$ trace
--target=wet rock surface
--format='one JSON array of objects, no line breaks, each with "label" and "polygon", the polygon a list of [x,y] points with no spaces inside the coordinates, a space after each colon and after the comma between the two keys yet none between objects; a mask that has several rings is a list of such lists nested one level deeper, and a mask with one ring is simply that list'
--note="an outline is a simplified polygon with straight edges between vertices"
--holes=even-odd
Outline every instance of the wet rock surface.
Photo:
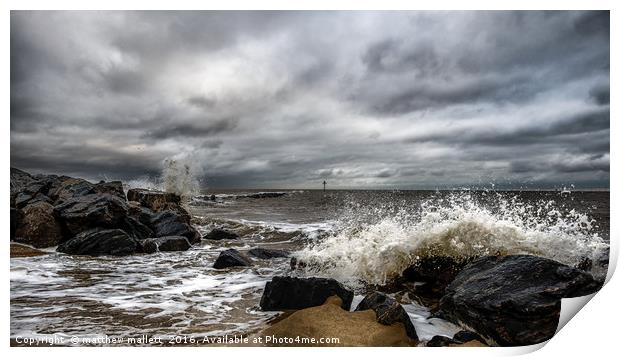
[{"label": "wet rock surface", "polygon": [[233,232],[226,230],[218,228],[215,228],[208,233],[202,238],[209,240],[219,240],[234,239],[238,239],[239,235]]},{"label": "wet rock surface", "polygon": [[162,252],[175,251],[183,251],[187,250],[192,246],[189,242],[186,237],[180,236],[167,236],[169,237],[151,238],[147,239],[142,242],[143,249],[145,253],[154,253],[158,251]]},{"label": "wet rock surface", "polygon": [[342,299],[344,309],[349,310],[353,299],[353,292],[347,289],[340,283],[334,279],[318,278],[304,278],[275,276],[270,282],[267,282],[260,301],[260,306],[264,311],[291,310],[301,309],[320,305],[330,296],[336,295]]},{"label": "wet rock surface", "polygon": [[229,249],[220,253],[213,266],[216,269],[222,269],[230,267],[245,266],[252,266],[252,261],[247,257],[243,254],[235,249]]},{"label": "wet rock surface", "polygon": [[58,245],[62,240],[63,236],[61,226],[57,220],[54,213],[54,207],[45,202],[40,201],[27,205],[20,213],[19,223],[16,222],[16,227],[14,241],[31,245],[36,248],[52,247]]},{"label": "wet rock surface", "polygon": [[364,297],[354,311],[373,310],[376,314],[378,322],[385,325],[391,325],[395,323],[402,323],[404,326],[407,334],[410,338],[418,340],[418,337],[416,331],[408,315],[402,306],[394,299],[380,292],[374,292]]},{"label": "wet rock surface", "polygon": [[82,232],[73,238],[59,245],[56,251],[64,253],[78,255],[99,256],[104,255],[123,256],[141,252],[141,245],[137,240],[126,233],[122,230],[118,229],[97,229]]},{"label": "wet rock surface", "polygon": [[196,244],[202,239],[198,231],[190,225],[189,220],[183,216],[171,211],[165,211],[156,214],[151,217],[150,225],[156,237],[175,236],[183,236],[187,238],[191,244]]},{"label": "wet rock surface", "polygon": [[551,338],[556,331],[559,319],[561,298],[582,296],[595,292],[599,285],[590,274],[548,259],[526,255],[487,257],[476,260],[465,266],[446,289],[446,293],[439,303],[443,316],[454,322],[473,329],[479,333],[489,345],[512,346],[536,344]]},{"label": "wet rock surface", "polygon": [[164,210],[168,204],[177,204],[177,205],[181,203],[181,197],[177,194],[151,190],[143,189],[131,189],[127,191],[127,199],[130,201],[134,201],[139,202],[141,206],[145,207],[154,211],[157,212]]},{"label": "wet rock surface", "polygon": [[289,256],[289,252],[288,252],[281,250],[262,248],[253,248],[248,251],[248,254],[256,258],[261,259],[262,259],[285,258]]}]

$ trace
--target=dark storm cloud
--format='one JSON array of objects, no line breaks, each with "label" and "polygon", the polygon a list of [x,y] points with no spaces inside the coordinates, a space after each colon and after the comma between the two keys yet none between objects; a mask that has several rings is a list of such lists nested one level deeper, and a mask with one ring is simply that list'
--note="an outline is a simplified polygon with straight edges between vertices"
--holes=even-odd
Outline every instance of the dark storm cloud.
[{"label": "dark storm cloud", "polygon": [[231,118],[227,118],[210,122],[205,125],[185,124],[177,124],[173,123],[169,125],[158,128],[153,131],[146,134],[146,137],[154,139],[163,139],[177,137],[207,137],[213,135],[232,131],[235,129],[237,121]]},{"label": "dark storm cloud", "polygon": [[31,171],[78,175],[89,178],[128,178],[157,174],[166,158],[185,160],[199,167],[211,187],[318,187],[325,178],[332,187],[427,188],[503,182],[549,186],[564,184],[607,186],[609,181],[609,12],[552,11],[502,12],[198,12],[177,11],[79,12],[11,12],[11,164]]}]

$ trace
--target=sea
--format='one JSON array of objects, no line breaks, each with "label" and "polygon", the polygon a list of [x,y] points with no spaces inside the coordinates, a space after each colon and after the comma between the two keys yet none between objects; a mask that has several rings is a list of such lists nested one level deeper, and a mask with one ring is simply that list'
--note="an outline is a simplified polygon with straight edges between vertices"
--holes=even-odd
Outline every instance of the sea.
[{"label": "sea", "polygon": [[[204,240],[187,251],[116,257],[92,257],[64,255],[49,247],[49,255],[10,259],[10,337],[12,345],[25,345],[29,341],[47,341],[67,345],[129,345],[188,344],[193,340],[223,336],[249,336],[263,328],[281,313],[260,311],[259,302],[266,282],[279,275],[333,277],[355,292],[353,310],[371,286],[387,284],[418,259],[431,256],[450,256],[456,259],[492,254],[530,254],[553,259],[574,267],[587,259],[592,262],[592,275],[604,280],[609,253],[609,191],[502,191],[484,190],[419,191],[397,190],[208,190],[185,197],[185,203],[198,230],[204,235],[214,228],[223,228],[239,233],[240,239],[219,241]],[[212,265],[221,251],[231,248],[244,252],[255,247],[286,250],[297,260],[306,262],[305,269],[291,269],[291,258],[264,260],[255,259],[252,267],[217,270]],[[437,335],[452,337],[461,328],[433,315],[430,310],[403,294],[396,296],[410,316],[422,343]]]}]

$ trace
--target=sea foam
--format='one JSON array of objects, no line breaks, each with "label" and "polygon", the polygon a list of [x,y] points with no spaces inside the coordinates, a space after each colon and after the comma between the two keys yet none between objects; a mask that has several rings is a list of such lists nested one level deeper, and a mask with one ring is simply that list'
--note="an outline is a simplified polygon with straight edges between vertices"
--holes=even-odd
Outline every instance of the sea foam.
[{"label": "sea foam", "polygon": [[[596,222],[584,213],[562,210],[554,200],[542,200],[536,205],[526,204],[517,197],[489,192],[491,206],[481,203],[471,192],[451,193],[447,197],[426,199],[416,206],[381,205],[377,206],[357,205],[341,218],[341,229],[316,243],[305,248],[295,254],[296,258],[305,263],[309,273],[332,277],[342,281],[383,284],[396,277],[406,268],[418,259],[431,256],[447,256],[459,259],[492,254],[529,254],[545,257],[570,265],[576,265],[586,257],[595,262],[607,259],[609,245],[594,230]],[[602,277],[607,273],[595,263],[592,273]]]}]

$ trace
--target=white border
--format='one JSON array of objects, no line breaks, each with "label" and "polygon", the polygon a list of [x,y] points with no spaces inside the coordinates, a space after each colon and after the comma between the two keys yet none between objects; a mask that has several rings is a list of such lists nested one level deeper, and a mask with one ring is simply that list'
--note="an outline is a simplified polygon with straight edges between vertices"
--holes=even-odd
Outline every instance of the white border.
[{"label": "white border", "polygon": [[[402,9],[434,10],[489,9],[496,10],[517,9],[524,10],[563,9],[567,10],[590,9],[611,9],[611,63],[618,64],[617,46],[614,46],[614,39],[618,39],[618,19],[616,2],[595,0],[583,1],[553,1],[532,0],[510,1],[450,1],[440,0],[421,2],[390,0],[375,1],[359,0],[328,1],[320,0],[303,2],[276,0],[250,1],[234,0],[214,2],[187,0],[163,1],[159,0],[141,1],[116,0],[100,1],[84,1],[68,0],[50,1],[38,0],[14,1],[2,1],[2,41],[5,55],[1,59],[4,70],[2,74],[3,84],[2,103],[4,118],[2,124],[4,152],[0,166],[6,171],[1,180],[4,187],[9,187],[10,143],[9,109],[10,105],[10,61],[9,52],[10,16],[9,9],[187,9],[332,9],[366,9],[379,10]],[[619,283],[616,279],[610,281],[563,329],[540,350],[539,355],[564,355],[609,354],[614,350],[618,320]],[[417,354],[428,355],[516,355],[538,350],[542,345],[520,348],[424,348],[415,350],[399,348],[382,349],[366,348],[346,351],[339,348],[323,348],[319,349],[305,348],[247,348],[231,350],[204,350],[196,348],[184,348],[182,353],[201,355],[213,353],[264,355],[285,355],[314,356],[316,352],[338,355],[345,353],[370,354],[383,353],[403,355]],[[48,348],[42,349],[12,348],[6,352],[16,356],[35,353],[81,355],[85,352],[91,355],[109,356],[109,348],[78,348],[66,349]],[[617,192],[611,187],[611,225],[612,257],[608,281],[615,269],[617,258],[618,229],[615,219],[620,204]],[[113,353],[166,354],[178,351],[159,348],[144,348],[129,350],[125,348],[115,348]],[[611,66],[611,118],[615,118],[618,95],[614,84],[618,83],[617,71]],[[619,152],[617,141],[612,140],[610,149],[611,163],[611,183],[617,177],[618,161],[615,154]],[[10,324],[10,310],[5,308],[3,312],[2,336],[6,336],[5,345],[7,349]],[[6,286],[1,295],[9,306],[9,273],[8,260],[2,272]],[[9,212],[6,204],[0,216],[6,234],[8,228]],[[618,131],[617,123],[612,119],[611,124],[612,139]],[[4,259],[8,259],[8,244],[1,245]],[[8,203],[8,190],[1,190],[1,199]]]}]

